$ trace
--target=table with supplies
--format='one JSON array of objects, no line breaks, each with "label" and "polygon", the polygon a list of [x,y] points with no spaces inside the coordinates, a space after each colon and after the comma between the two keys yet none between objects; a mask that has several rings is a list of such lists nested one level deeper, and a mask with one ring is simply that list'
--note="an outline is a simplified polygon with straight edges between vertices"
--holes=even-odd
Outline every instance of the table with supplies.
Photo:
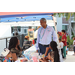
[{"label": "table with supplies", "polygon": [[44,54],[42,55],[43,54],[39,55],[40,54],[36,52],[36,50],[35,45],[29,48],[30,49],[25,50],[23,54],[25,57],[20,58],[16,59],[18,60],[14,62],[39,62],[39,59],[44,57]]},{"label": "table with supplies", "polygon": [[[18,58],[18,60],[14,62],[39,62],[39,59],[44,57],[44,53],[42,56],[42,54],[38,55],[40,54],[36,52],[36,50],[35,45],[31,47],[24,51],[23,55],[26,57]],[[64,62],[63,61],[60,48],[58,47],[60,58],[60,62]]]}]

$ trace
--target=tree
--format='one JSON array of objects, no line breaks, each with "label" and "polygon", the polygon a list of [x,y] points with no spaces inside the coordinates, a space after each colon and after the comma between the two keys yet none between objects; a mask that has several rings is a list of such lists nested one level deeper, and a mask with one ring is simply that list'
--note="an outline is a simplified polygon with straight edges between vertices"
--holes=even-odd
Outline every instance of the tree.
[{"label": "tree", "polygon": [[62,17],[66,17],[66,21],[69,21],[69,28],[68,28],[70,32],[69,35],[71,40],[71,27],[72,29],[71,24],[71,16],[74,16],[74,21],[75,19],[75,13],[54,13],[54,16],[58,15],[57,16],[59,17],[64,16]]},{"label": "tree", "polygon": [[52,15],[56,16],[57,15],[59,17],[63,16],[64,18],[65,16],[67,21],[68,20],[70,19],[70,14],[71,14],[71,16],[74,16],[74,21],[75,19],[75,13],[59,13],[55,13]]}]

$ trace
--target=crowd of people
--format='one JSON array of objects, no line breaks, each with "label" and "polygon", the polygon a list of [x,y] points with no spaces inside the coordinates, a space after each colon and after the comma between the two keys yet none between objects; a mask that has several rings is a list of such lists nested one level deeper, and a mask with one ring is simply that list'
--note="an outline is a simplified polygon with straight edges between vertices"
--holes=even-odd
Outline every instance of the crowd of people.
[{"label": "crowd of people", "polygon": [[[67,38],[65,32],[65,30],[60,31],[62,32],[62,36],[59,35],[59,33],[57,38],[57,35],[53,27],[47,25],[46,20],[45,18],[41,18],[40,21],[41,27],[38,28],[38,30],[37,39],[34,40],[37,40],[35,47],[36,49],[36,53],[39,53],[39,55],[42,54],[44,54],[44,58],[39,59],[40,62],[49,62],[47,61],[54,62],[61,62],[60,57],[59,50],[58,49],[58,45],[57,41],[59,41],[60,48],[61,52],[62,58],[66,59],[66,52],[67,42]],[[23,50],[27,49],[32,46],[32,42],[30,40],[29,42],[29,37],[27,36],[25,36],[25,41],[24,41],[22,49],[21,48],[19,45],[20,45],[20,43],[17,37],[12,37],[10,40],[9,44],[9,48],[8,48],[10,51],[4,59],[4,62],[6,59],[12,61],[16,61],[18,57],[22,57],[23,53]],[[75,43],[74,44],[74,51],[75,49]],[[56,39],[58,38],[59,40]],[[75,37],[74,40],[75,41]]]}]

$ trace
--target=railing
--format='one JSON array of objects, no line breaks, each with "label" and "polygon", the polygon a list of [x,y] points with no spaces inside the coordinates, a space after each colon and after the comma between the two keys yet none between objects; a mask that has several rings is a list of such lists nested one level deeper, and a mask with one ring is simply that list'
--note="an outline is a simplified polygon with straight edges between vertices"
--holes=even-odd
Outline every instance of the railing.
[{"label": "railing", "polygon": [[[11,37],[6,37],[6,38],[0,38],[0,43],[1,43],[1,46],[0,47],[3,47],[2,45],[4,45],[5,43],[6,47],[4,46],[4,48],[8,48],[9,45],[9,41]],[[24,38],[25,35],[27,35],[27,34],[17,35],[16,37],[20,40],[20,47],[22,47],[23,46]],[[4,40],[4,43],[1,43],[2,41],[1,40]],[[15,36],[12,36],[12,37],[15,37]],[[3,48],[2,48],[3,49]]]}]

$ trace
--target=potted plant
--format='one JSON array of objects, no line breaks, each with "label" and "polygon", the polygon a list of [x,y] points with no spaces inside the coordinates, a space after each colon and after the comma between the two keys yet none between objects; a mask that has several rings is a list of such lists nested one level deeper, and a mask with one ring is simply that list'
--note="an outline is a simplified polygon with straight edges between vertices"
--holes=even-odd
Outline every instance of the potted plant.
[{"label": "potted plant", "polygon": [[73,39],[69,39],[71,38],[68,36],[67,37],[67,42],[69,43],[68,48],[69,46],[69,50],[73,50]]}]

